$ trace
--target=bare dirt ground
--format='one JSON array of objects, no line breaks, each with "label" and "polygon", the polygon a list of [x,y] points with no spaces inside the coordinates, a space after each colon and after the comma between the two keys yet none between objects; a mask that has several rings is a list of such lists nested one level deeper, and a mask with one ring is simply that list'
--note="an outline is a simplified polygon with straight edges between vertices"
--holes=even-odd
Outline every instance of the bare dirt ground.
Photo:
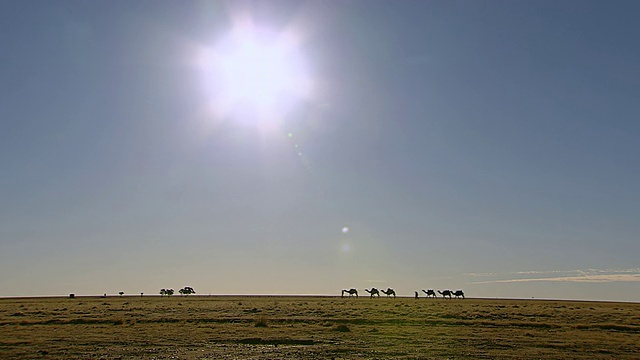
[{"label": "bare dirt ground", "polygon": [[179,297],[125,297],[102,298],[52,298],[0,299],[0,358],[165,359],[264,359],[268,358],[327,359],[495,359],[637,359],[640,353],[640,303],[628,303],[471,299],[461,300],[389,298],[289,297]]}]

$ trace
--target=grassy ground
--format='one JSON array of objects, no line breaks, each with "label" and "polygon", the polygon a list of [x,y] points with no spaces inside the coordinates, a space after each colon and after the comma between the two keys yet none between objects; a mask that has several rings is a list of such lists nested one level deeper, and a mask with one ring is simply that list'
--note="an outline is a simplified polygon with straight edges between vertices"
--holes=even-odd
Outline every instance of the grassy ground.
[{"label": "grassy ground", "polygon": [[331,358],[344,359],[418,358],[583,359],[635,359],[640,355],[640,304],[626,303],[472,299],[458,300],[397,298],[387,299],[316,297],[145,297],[0,299],[0,358],[53,358],[156,359],[160,358],[197,359]]}]

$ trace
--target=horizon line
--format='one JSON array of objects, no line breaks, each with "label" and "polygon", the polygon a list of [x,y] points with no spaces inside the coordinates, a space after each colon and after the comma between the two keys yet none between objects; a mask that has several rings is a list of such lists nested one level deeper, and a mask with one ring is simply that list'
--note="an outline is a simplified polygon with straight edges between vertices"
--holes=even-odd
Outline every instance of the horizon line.
[{"label": "horizon line", "polygon": [[[227,298],[240,297],[256,297],[275,298],[279,297],[286,298],[304,297],[311,298],[342,298],[342,295],[330,294],[198,294],[182,295],[162,296],[159,294],[146,294],[142,296],[135,294],[122,294],[124,295],[114,294],[105,296],[92,294],[84,295],[74,294],[73,298],[68,295],[30,295],[32,296],[16,295],[0,296],[0,300],[17,299],[51,299],[58,298],[71,299],[103,298],[133,298],[156,297],[166,297],[177,298],[196,297],[200,298],[211,297]],[[628,300],[587,299],[557,298],[545,298],[504,297],[468,297],[465,299],[452,299],[449,301],[480,300],[509,300],[532,301],[556,301],[579,302],[596,302],[619,303],[640,303],[640,301]],[[398,298],[407,299],[414,299],[414,296],[403,295],[399,295]],[[363,299],[368,299],[370,296],[363,296]],[[418,299],[428,299],[425,296]],[[439,297],[432,300],[439,300]]]}]

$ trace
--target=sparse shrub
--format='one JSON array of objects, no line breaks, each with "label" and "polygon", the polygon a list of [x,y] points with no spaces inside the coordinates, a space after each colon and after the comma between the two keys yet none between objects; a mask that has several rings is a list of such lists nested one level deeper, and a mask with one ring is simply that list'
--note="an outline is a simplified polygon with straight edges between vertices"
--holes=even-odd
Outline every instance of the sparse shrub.
[{"label": "sparse shrub", "polygon": [[334,327],[333,330],[339,332],[350,332],[349,326],[342,324]]},{"label": "sparse shrub", "polygon": [[160,290],[160,293],[161,297],[165,295],[168,296],[172,296],[174,294],[174,290],[172,289],[164,289],[164,288]]},{"label": "sparse shrub", "polygon": [[187,296],[191,294],[195,294],[194,288],[187,286],[182,289],[179,290],[179,293],[183,296]]},{"label": "sparse shrub", "polygon": [[268,327],[267,317],[265,315],[261,315],[256,318],[254,326],[257,327]]}]

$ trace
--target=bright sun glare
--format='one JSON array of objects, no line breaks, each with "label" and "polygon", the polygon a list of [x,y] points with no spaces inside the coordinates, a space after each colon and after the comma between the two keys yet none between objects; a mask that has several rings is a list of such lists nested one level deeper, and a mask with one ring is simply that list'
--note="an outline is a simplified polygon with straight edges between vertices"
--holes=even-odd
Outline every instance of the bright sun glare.
[{"label": "bright sun glare", "polygon": [[291,32],[276,33],[256,27],[252,23],[247,22],[236,25],[228,35],[220,40],[202,61],[205,71],[205,86],[212,97],[213,107],[217,115],[235,120],[263,125],[279,121],[303,98],[309,96],[310,82],[306,65],[301,55],[298,40]]}]

